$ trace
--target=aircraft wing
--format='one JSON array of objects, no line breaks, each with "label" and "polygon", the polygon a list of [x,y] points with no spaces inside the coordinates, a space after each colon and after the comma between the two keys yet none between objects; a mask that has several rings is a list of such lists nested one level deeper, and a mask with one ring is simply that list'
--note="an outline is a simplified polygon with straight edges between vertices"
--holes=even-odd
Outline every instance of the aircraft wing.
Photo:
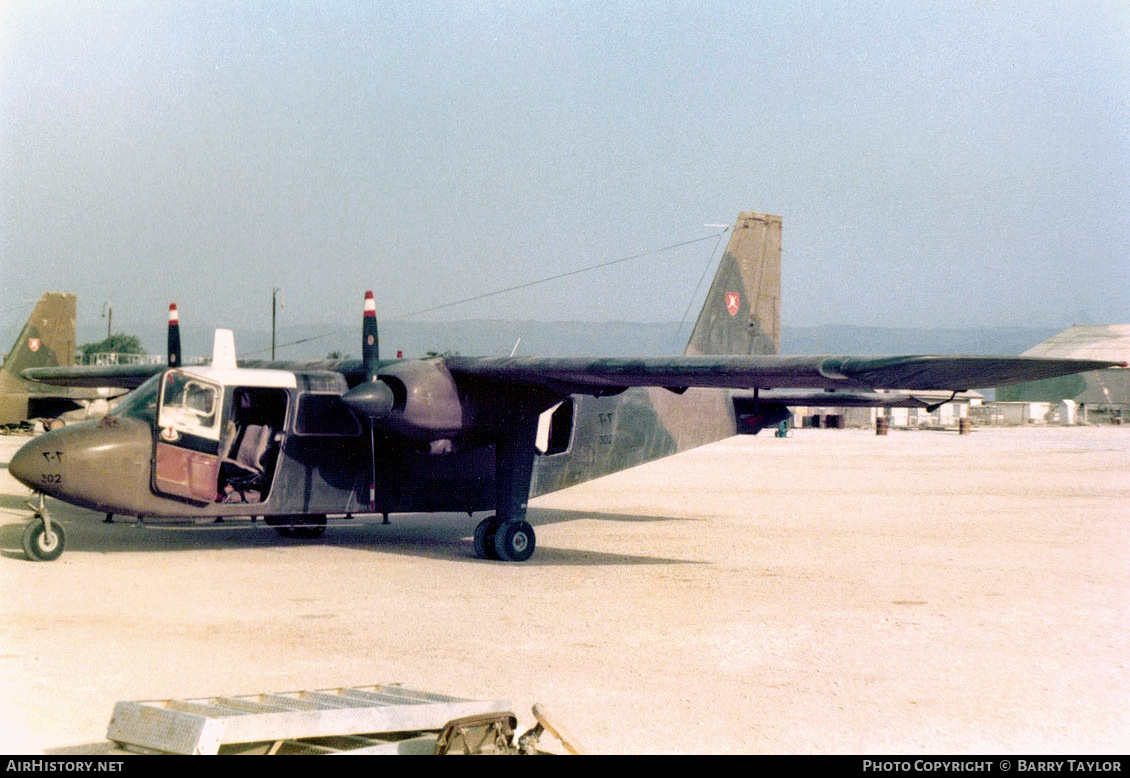
[{"label": "aircraft wing", "polygon": [[[893,388],[904,390],[961,390],[998,386],[1115,367],[1126,367],[1126,363],[1108,361],[1020,357],[964,356],[798,356],[760,355],[756,356],[682,356],[627,358],[444,357],[444,363],[454,377],[541,388],[557,394],[611,394],[635,386],[656,386],[679,390],[690,387],[839,390]],[[135,388],[165,368],[165,364],[147,365],[85,366],[30,368],[20,373],[25,379],[58,386]]]},{"label": "aircraft wing", "polygon": [[501,358],[445,357],[445,363],[454,377],[542,388],[560,394],[611,394],[633,386],[656,386],[679,390],[689,387],[706,387],[740,389],[842,389],[963,390],[992,387],[1127,365],[1111,361],[983,356],[758,356],[683,356],[632,358]]},{"label": "aircraft wing", "polygon": [[82,401],[100,399],[110,399],[126,393],[128,389],[123,387],[100,384],[96,386],[52,386],[29,383],[27,386],[29,398],[36,399]]},{"label": "aircraft wing", "polygon": [[167,367],[163,364],[134,364],[132,365],[109,365],[29,368],[20,373],[24,379],[50,385],[76,387],[115,387],[125,389],[134,389]]}]

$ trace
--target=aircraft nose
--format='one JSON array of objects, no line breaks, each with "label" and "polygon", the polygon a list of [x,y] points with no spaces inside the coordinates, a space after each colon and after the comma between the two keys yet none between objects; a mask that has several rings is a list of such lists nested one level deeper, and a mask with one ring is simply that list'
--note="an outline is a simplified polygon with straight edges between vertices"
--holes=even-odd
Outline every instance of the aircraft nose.
[{"label": "aircraft nose", "polygon": [[43,434],[25,444],[9,462],[9,473],[20,482],[32,489],[68,503],[106,512],[126,513],[133,508],[137,495],[147,495],[149,490],[149,461],[152,444],[150,425],[135,420],[107,419],[70,425]]},{"label": "aircraft nose", "polygon": [[40,463],[44,461],[38,441],[31,441],[19,449],[9,462],[8,470],[10,475],[29,488],[37,489],[45,473]]}]

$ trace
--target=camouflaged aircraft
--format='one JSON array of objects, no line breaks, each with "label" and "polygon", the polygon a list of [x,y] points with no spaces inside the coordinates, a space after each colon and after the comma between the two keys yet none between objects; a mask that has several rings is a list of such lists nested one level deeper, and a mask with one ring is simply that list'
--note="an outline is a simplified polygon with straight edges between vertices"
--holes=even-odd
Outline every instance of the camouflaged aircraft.
[{"label": "camouflaged aircraft", "polygon": [[789,417],[788,404],[866,403],[892,405],[891,396],[874,391],[888,386],[906,390],[898,396],[918,404],[914,391],[972,389],[1108,367],[1110,362],[997,357],[921,356],[779,356],[781,217],[748,212],[740,214],[683,355],[635,358],[513,358],[452,356],[381,360],[373,294],[365,293],[361,361],[237,362],[231,331],[217,331],[211,366],[181,367],[178,329],[170,323],[169,367],[37,368],[23,373],[33,380],[83,386],[111,384],[137,388],[106,418],[49,432],[26,444],[11,460],[8,472],[36,492],[23,544],[29,559],[58,558],[65,544],[65,528],[50,519],[43,496],[106,513],[136,517],[139,522],[182,520],[198,523],[247,517],[295,539],[321,536],[329,518],[428,512],[489,512],[473,531],[473,547],[480,558],[524,562],[535,552],[535,530],[526,520],[528,499],[743,432],[755,432]]},{"label": "camouflaged aircraft", "polygon": [[70,387],[51,386],[27,380],[20,375],[25,369],[73,365],[75,345],[76,297],[72,294],[50,292],[41,296],[0,369],[0,429],[8,429],[29,420],[40,419],[47,427],[55,426],[65,420],[81,420],[102,415],[108,410],[108,400],[124,393],[124,389],[106,386]]}]

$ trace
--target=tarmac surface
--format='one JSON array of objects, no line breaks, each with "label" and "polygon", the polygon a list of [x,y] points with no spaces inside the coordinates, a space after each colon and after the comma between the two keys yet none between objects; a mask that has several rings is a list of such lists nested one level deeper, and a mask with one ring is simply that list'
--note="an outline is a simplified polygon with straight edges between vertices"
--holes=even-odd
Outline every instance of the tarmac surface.
[{"label": "tarmac surface", "polygon": [[290,541],[264,529],[158,530],[102,522],[102,515],[52,502],[53,516],[66,523],[68,550],[56,563],[25,562],[21,546],[25,491],[7,474],[6,462],[25,438],[0,438],[0,753],[101,753],[115,701],[199,697],[390,683],[471,698],[509,698],[523,730],[532,724],[531,705],[543,702],[590,753],[1123,753],[1130,742],[1130,427],[976,429],[969,437],[950,432],[799,430],[786,440],[766,436],[736,438],[534,500],[530,512],[539,548],[525,565],[475,559],[470,536],[481,515],[393,516],[391,526],[342,524],[317,541]]}]

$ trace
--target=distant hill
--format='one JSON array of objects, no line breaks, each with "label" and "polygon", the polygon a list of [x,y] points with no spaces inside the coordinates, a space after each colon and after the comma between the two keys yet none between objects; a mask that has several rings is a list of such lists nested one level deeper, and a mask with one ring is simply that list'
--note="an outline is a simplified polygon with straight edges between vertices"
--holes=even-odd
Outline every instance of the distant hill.
[{"label": "distant hill", "polygon": [[1057,328],[983,327],[965,328],[884,328],[843,325],[828,325],[812,327],[782,327],[782,352],[798,354],[840,353],[863,354],[920,354],[1017,355],[1057,333]]},{"label": "distant hill", "polygon": [[[517,347],[517,356],[619,356],[681,353],[693,324],[659,323],[610,322],[606,323],[475,320],[448,322],[421,322],[389,320],[381,322],[381,356],[392,357],[401,349],[406,357],[420,357],[427,353],[451,351],[466,355],[507,356]],[[1054,328],[885,328],[831,325],[808,327],[782,327],[782,354],[813,354],[1018,354],[1059,332]],[[360,356],[360,325],[322,324],[299,328],[287,327],[279,329],[276,339],[278,359],[320,358],[335,350],[346,356]],[[236,328],[236,346],[241,357],[270,358],[270,331]],[[212,328],[181,324],[185,357],[206,356],[211,352]],[[163,353],[166,335],[162,326],[136,332],[148,352]],[[104,339],[106,330],[96,326],[78,328],[79,344]]]}]

